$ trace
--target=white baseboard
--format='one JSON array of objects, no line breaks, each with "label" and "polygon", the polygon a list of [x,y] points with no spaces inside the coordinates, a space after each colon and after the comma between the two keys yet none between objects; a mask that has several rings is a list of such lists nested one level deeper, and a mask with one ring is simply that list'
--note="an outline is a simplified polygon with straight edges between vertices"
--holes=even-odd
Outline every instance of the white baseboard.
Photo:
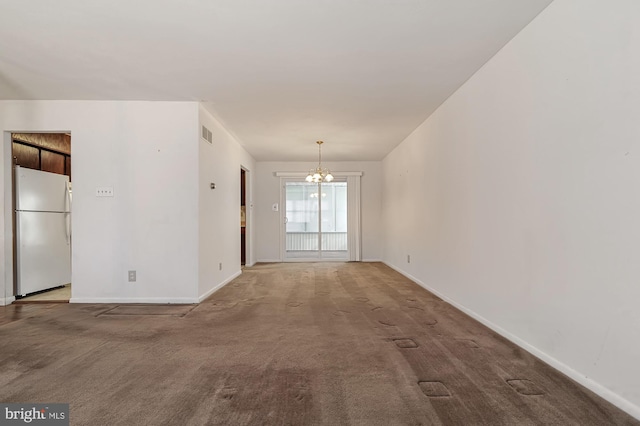
[{"label": "white baseboard", "polygon": [[14,302],[15,300],[15,296],[10,296],[12,297],[0,298],[0,306],[7,306]]},{"label": "white baseboard", "polygon": [[91,297],[87,298],[77,297],[72,297],[68,303],[120,303],[124,304],[133,303],[158,304],[194,304],[200,301],[196,298],[155,298],[151,297],[147,298],[124,298],[120,297],[116,298],[97,298]]},{"label": "white baseboard", "polygon": [[[256,264],[255,263],[280,263],[284,262],[280,259],[258,259],[254,264],[248,266],[252,266]],[[362,259],[361,262],[384,262],[380,259]],[[339,261],[341,260],[331,259],[322,259],[330,262],[333,261]],[[288,259],[287,262],[293,262],[297,261],[296,259]],[[306,260],[302,259],[303,260],[298,260],[301,262],[310,262],[310,260]],[[313,262],[315,262],[319,260],[320,259],[314,259]]]},{"label": "white baseboard", "polygon": [[214,293],[242,274],[242,271],[240,270],[222,282],[213,287],[213,288],[209,290],[199,297],[198,302],[202,302]]},{"label": "white baseboard", "polygon": [[151,297],[135,298],[124,298],[120,297],[110,298],[100,298],[90,297],[86,298],[80,297],[72,297],[69,302],[72,303],[113,303],[132,304],[136,303],[155,304],[195,304],[199,303],[224,286],[240,275],[243,272],[240,270],[214,287],[198,298],[155,298]]},{"label": "white baseboard", "polygon": [[437,296],[507,339],[518,346],[524,349],[580,384],[629,414],[640,421],[640,406],[636,405],[593,380],[585,376],[572,368],[507,331],[471,310],[449,298],[445,295],[394,265],[383,260],[383,263],[416,283]]}]

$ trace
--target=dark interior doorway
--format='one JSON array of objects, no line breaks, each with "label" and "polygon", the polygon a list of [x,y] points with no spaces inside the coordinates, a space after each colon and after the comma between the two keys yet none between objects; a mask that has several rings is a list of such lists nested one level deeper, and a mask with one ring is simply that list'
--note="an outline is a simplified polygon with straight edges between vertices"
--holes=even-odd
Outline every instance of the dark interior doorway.
[{"label": "dark interior doorway", "polygon": [[241,239],[241,264],[243,267],[246,263],[246,192],[246,174],[245,170],[241,168],[240,173],[240,199],[241,203],[240,207],[241,211],[240,237]]},{"label": "dark interior doorway", "polygon": [[[53,286],[48,289],[31,293],[26,297],[19,296],[18,275],[18,255],[19,233],[17,216],[16,167],[68,176],[67,192],[71,204],[71,135],[67,133],[11,133],[11,146],[13,162],[12,185],[13,266],[13,288],[16,299],[21,298],[17,303],[43,303],[68,302],[71,294],[70,283],[58,286]],[[42,267],[42,271],[48,271],[49,266],[39,264],[33,267],[29,266],[29,270]],[[45,246],[51,241],[43,236],[37,244]],[[34,226],[39,221],[32,221],[28,227],[20,230],[39,229]],[[64,216],[64,220],[69,220],[68,249],[70,253],[70,217]],[[20,242],[22,250],[33,249],[30,244],[23,247]],[[51,259],[56,259],[56,251],[51,253]],[[45,215],[39,213],[33,216],[40,218]]]}]

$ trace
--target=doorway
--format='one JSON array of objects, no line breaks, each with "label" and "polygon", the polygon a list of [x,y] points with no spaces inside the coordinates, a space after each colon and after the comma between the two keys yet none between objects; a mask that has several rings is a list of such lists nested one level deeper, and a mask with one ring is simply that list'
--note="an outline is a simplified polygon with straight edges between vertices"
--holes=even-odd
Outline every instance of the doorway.
[{"label": "doorway", "polygon": [[247,226],[247,173],[245,169],[241,168],[240,171],[240,228],[241,254],[241,267],[245,266],[247,262],[247,232],[246,234]]},{"label": "doorway", "polygon": [[337,179],[329,183],[309,183],[303,180],[287,179],[284,183],[285,209],[285,260],[334,260],[345,261],[349,259],[348,248],[348,212],[347,181]]},{"label": "doorway", "polygon": [[16,303],[59,302],[69,302],[71,292],[71,135],[67,133],[11,133],[12,183],[13,249],[14,292]]},{"label": "doorway", "polygon": [[[361,216],[361,182],[362,172],[333,172],[334,180],[330,183],[315,184],[305,182],[306,173],[276,171],[275,176],[280,178],[280,207],[274,204],[274,210],[280,211],[280,259],[285,262],[306,261],[362,261]],[[301,240],[310,245],[296,246]],[[287,183],[291,187],[290,195],[287,194]],[[288,237],[293,240],[287,244],[287,233],[292,234]],[[343,243],[346,235],[346,251]],[[310,234],[300,236],[293,233]],[[346,214],[346,227],[343,221]]]}]

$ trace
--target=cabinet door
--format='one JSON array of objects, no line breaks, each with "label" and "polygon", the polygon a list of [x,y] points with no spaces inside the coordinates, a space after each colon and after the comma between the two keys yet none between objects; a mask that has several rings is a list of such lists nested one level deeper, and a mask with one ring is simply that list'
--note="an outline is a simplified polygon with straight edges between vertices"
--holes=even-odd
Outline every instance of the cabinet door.
[{"label": "cabinet door", "polygon": [[64,155],[45,150],[41,150],[41,170],[43,171],[65,175],[65,159]]},{"label": "cabinet door", "polygon": [[37,148],[14,142],[12,145],[13,147],[13,155],[16,159],[17,165],[27,168],[39,170],[40,166],[39,149]]}]

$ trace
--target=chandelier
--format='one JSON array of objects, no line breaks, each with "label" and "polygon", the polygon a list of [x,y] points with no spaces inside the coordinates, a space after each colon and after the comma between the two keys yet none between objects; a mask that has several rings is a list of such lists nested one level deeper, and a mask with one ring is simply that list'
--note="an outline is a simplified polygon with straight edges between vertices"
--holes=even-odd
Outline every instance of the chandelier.
[{"label": "chandelier", "polygon": [[317,141],[319,153],[318,167],[315,169],[311,169],[305,180],[311,183],[331,182],[333,180],[333,176],[328,168],[322,168],[321,161],[321,146],[323,143],[323,141]]}]

